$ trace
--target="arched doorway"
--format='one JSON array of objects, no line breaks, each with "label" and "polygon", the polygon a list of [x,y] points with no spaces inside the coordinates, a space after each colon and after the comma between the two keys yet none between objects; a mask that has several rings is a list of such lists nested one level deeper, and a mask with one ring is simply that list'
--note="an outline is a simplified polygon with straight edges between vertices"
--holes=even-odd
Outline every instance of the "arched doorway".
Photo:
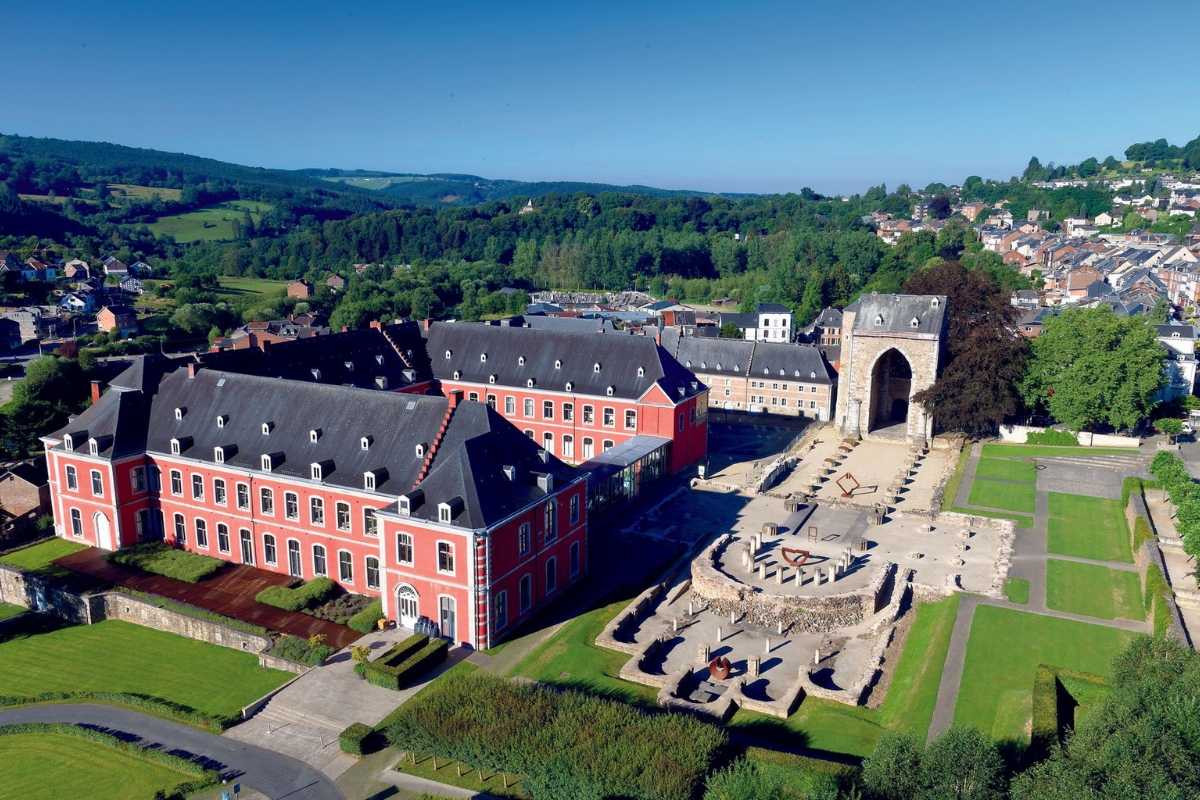
[{"label": "arched doorway", "polygon": [[893,433],[900,438],[908,435],[907,425],[910,406],[910,396],[912,385],[912,369],[908,359],[898,350],[893,347],[880,356],[873,367],[871,379],[871,403],[869,416],[868,431],[886,434]]},{"label": "arched doorway", "polygon": [[95,512],[93,519],[97,542],[97,547],[108,551],[114,550],[109,521],[107,517],[101,512]]},{"label": "arched doorway", "polygon": [[397,620],[400,627],[411,629],[415,626],[420,616],[419,607],[419,595],[411,585],[401,584],[396,588],[397,602]]}]

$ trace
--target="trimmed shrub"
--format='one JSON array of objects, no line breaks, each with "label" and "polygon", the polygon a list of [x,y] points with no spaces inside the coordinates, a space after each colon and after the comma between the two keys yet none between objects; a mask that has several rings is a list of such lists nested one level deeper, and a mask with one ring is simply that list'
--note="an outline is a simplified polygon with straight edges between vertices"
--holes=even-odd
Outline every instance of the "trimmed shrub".
[{"label": "trimmed shrub", "polygon": [[286,635],[281,637],[279,641],[269,652],[273,655],[313,667],[318,665],[335,652],[335,649],[322,643],[315,646],[311,645],[309,641],[297,636]]},{"label": "trimmed shrub", "polygon": [[339,744],[343,752],[356,756],[361,756],[369,753],[369,742],[374,733],[374,729],[365,724],[356,722],[350,725],[339,734]]},{"label": "trimmed shrub", "polygon": [[1032,444],[1050,446],[1079,446],[1077,435],[1069,431],[1062,431],[1054,429],[1047,429],[1046,431],[1040,432],[1031,431],[1027,433],[1026,444]]},{"label": "trimmed shrub", "polygon": [[375,599],[364,609],[350,618],[348,625],[351,629],[361,633],[369,633],[376,630],[378,621],[384,618],[381,599]]},{"label": "trimmed shrub", "polygon": [[272,586],[260,591],[255,597],[255,601],[289,611],[300,611],[311,608],[323,602],[336,591],[337,586],[331,578],[319,577],[306,582],[295,588]]},{"label": "trimmed shrub", "polygon": [[421,634],[410,637],[393,648],[381,658],[367,664],[365,671],[366,679],[374,685],[398,691],[439,663],[445,660],[449,647],[449,642],[441,639],[430,640],[428,636]]},{"label": "trimmed shrub", "polygon": [[190,583],[198,583],[215,574],[223,568],[226,562],[215,558],[175,548],[163,542],[144,542],[117,551],[105,557],[111,562],[132,567],[151,573]]}]

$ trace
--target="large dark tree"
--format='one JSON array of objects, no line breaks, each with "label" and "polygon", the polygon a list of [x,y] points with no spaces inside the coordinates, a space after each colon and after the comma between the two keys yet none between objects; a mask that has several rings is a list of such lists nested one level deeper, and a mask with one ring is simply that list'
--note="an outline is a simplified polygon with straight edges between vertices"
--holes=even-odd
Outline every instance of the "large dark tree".
[{"label": "large dark tree", "polygon": [[941,373],[933,386],[917,394],[914,399],[929,411],[939,429],[964,433],[975,437],[994,434],[1001,423],[1021,410],[1021,397],[1018,386],[1023,374],[1028,345],[1015,328],[1018,311],[1009,303],[1009,297],[985,271],[968,269],[957,261],[937,264],[914,274],[903,286],[906,294],[946,295],[949,318]]}]

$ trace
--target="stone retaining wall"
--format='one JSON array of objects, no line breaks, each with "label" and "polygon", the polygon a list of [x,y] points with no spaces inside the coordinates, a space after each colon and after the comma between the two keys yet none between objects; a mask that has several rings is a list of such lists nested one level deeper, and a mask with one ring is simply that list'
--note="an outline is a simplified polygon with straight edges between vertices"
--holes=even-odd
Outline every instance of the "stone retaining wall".
[{"label": "stone retaining wall", "polygon": [[[1144,594],[1148,568],[1152,565],[1156,565],[1165,579],[1170,575],[1157,540],[1157,532],[1145,502],[1144,489],[1139,488],[1137,492],[1131,492],[1125,511],[1126,519],[1131,538],[1133,537],[1137,519],[1144,518],[1155,540],[1143,542],[1142,546],[1134,551],[1134,558],[1139,570],[1140,583]],[[1169,611],[1168,635],[1191,647],[1191,642],[1179,609],[1176,596],[1180,592],[1172,587],[1172,594],[1165,598]]]},{"label": "stone retaining wall", "polygon": [[9,603],[52,615],[76,624],[92,624],[93,620],[91,607],[85,598],[57,587],[45,578],[11,566],[0,564],[0,601]]}]

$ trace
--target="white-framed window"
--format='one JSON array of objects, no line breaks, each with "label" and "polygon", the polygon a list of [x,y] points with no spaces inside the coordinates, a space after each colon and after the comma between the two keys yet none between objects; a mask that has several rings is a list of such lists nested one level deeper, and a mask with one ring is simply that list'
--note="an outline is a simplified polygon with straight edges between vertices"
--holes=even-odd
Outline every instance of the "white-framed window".
[{"label": "white-framed window", "polygon": [[530,547],[530,523],[523,523],[519,526],[517,539],[518,549],[518,555],[522,556],[528,554]]},{"label": "white-framed window", "polygon": [[236,501],[238,510],[250,510],[250,494],[249,485],[244,483],[238,483],[236,486]]},{"label": "white-framed window", "polygon": [[229,554],[231,551],[231,546],[228,526],[223,523],[218,523],[216,527],[217,533],[217,539],[218,551],[224,554]]},{"label": "white-framed window", "polygon": [[175,540],[178,545],[186,545],[187,540],[186,521],[183,514],[176,513],[174,516],[174,524]]},{"label": "white-framed window", "polygon": [[569,552],[569,576],[573,577],[578,574],[580,567],[580,542],[572,542]]},{"label": "white-framed window", "polygon": [[224,479],[220,478],[215,478],[213,482],[214,490],[214,502],[219,505],[227,505],[227,500],[226,483]]},{"label": "white-framed window", "polygon": [[335,505],[336,526],[339,531],[351,531],[351,508],[348,503],[339,501]]},{"label": "white-framed window", "polygon": [[368,589],[373,589],[378,590],[380,587],[380,580],[379,561],[377,557],[373,556],[366,556],[365,563],[366,585]]},{"label": "white-framed window", "polygon": [[562,420],[568,422],[573,421],[573,403],[563,403],[562,412]]},{"label": "white-framed window", "polygon": [[196,539],[196,545],[201,548],[208,549],[207,528],[207,521],[201,518],[197,518],[194,522],[194,526]]},{"label": "white-framed window", "polygon": [[511,416],[515,415],[515,398],[513,397],[509,396],[505,398],[505,413],[507,416]]},{"label": "white-framed window", "polygon": [[78,479],[76,466],[68,465],[65,469],[67,489],[71,491],[78,491]]},{"label": "white-framed window", "polygon": [[574,441],[573,436],[569,434],[565,434],[562,438],[562,456],[569,459],[574,457]]},{"label": "white-framed window", "polygon": [[277,557],[276,540],[274,534],[264,534],[263,538],[264,552],[264,562],[268,565],[277,565]]},{"label": "white-framed window", "polygon": [[533,439],[535,438],[535,432],[531,429],[527,429],[523,432],[528,438]]},{"label": "white-framed window", "polygon": [[301,560],[300,543],[294,539],[289,539],[287,543],[288,561],[289,574],[295,577],[303,577]]},{"label": "white-framed window", "polygon": [[582,423],[590,425],[594,424],[594,410],[593,406],[585,404],[582,408]]},{"label": "white-framed window", "polygon": [[552,432],[547,431],[543,433],[543,440],[542,445],[545,450],[550,453],[554,453],[554,437]]},{"label": "white-framed window", "polygon": [[603,410],[603,421],[602,423],[604,427],[615,427],[615,409],[606,406]]},{"label": "white-framed window", "polygon": [[557,587],[557,561],[555,557],[551,557],[546,561],[545,572],[545,593],[548,595],[553,593]]},{"label": "white-framed window", "polygon": [[344,583],[353,583],[354,578],[353,561],[352,555],[349,551],[343,550],[338,551],[339,571],[339,580]]},{"label": "white-framed window", "polygon": [[552,400],[544,400],[542,404],[542,419],[553,420],[554,416],[554,405]]},{"label": "white-framed window", "polygon": [[478,402],[479,396],[477,392],[468,392],[468,400],[474,402]]},{"label": "white-framed window", "polygon": [[71,528],[72,535],[78,537],[83,537],[83,527],[81,511],[77,508],[72,508],[70,512]]},{"label": "white-framed window", "polygon": [[260,510],[262,514],[273,516],[273,490],[267,487],[260,488]]},{"label": "white-framed window", "polygon": [[453,545],[448,542],[441,541],[437,543],[438,571],[445,574],[454,574],[454,558]]},{"label": "white-framed window", "polygon": [[523,613],[529,610],[532,604],[532,584],[531,575],[526,574],[521,577],[519,584],[519,602],[520,612]]},{"label": "white-framed window", "polygon": [[146,490],[146,471],[144,467],[136,467],[131,470],[131,487],[134,492],[141,492]]},{"label": "white-framed window", "polygon": [[636,430],[637,426],[637,414],[636,410],[626,410],[624,416],[624,424],[626,429],[631,430]]},{"label": "white-framed window", "polygon": [[414,564],[413,538],[411,534],[403,532],[398,532],[396,538],[397,548],[396,553],[397,563],[410,566]]},{"label": "white-framed window", "polygon": [[194,500],[204,500],[204,483],[203,476],[198,474],[193,474],[191,477],[192,491],[192,496]]},{"label": "white-framed window", "polygon": [[313,574],[319,576],[327,576],[327,567],[326,550],[324,546],[319,544],[312,547],[312,552]]},{"label": "white-framed window", "polygon": [[534,418],[534,400],[531,398],[526,398],[523,403],[523,413],[525,418]]},{"label": "white-framed window", "polygon": [[614,447],[615,445],[613,440],[609,440],[605,439],[602,444],[602,451],[606,452]]},{"label": "white-framed window", "polygon": [[585,437],[582,441],[582,458],[586,461],[594,457],[594,444],[593,439],[589,437]]},{"label": "white-framed window", "polygon": [[378,519],[373,510],[368,508],[364,510],[364,532],[366,536],[377,537],[379,532],[379,526]]},{"label": "white-framed window", "polygon": [[310,497],[310,522],[314,525],[324,525],[324,508],[323,499],[319,497]]},{"label": "white-framed window", "polygon": [[439,624],[441,636],[452,641],[456,639],[456,600],[452,597],[443,595],[439,597]]},{"label": "white-framed window", "polygon": [[571,496],[569,503],[569,514],[570,524],[574,525],[578,523],[580,518],[580,496],[577,494]]},{"label": "white-framed window", "polygon": [[293,492],[284,492],[285,508],[285,518],[291,520],[299,520],[298,501],[298,495]]},{"label": "white-framed window", "polygon": [[545,542],[549,543],[556,539],[558,533],[557,528],[557,502],[552,500],[547,502],[543,509],[544,519]]},{"label": "white-framed window", "polygon": [[92,470],[90,474],[91,478],[91,488],[93,496],[103,496],[103,480],[100,472],[96,470]]},{"label": "white-framed window", "polygon": [[500,630],[506,627],[508,623],[507,612],[507,591],[500,591],[495,598],[494,604],[495,608],[494,619],[494,629]]}]

